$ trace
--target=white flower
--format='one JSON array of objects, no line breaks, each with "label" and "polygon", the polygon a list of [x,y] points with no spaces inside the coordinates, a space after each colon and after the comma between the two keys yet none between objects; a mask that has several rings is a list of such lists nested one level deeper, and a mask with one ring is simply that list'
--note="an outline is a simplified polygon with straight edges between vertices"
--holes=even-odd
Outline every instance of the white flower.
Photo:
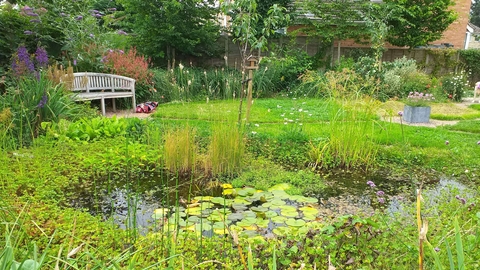
[{"label": "white flower", "polygon": [[277,108],[281,108],[283,106],[277,105]]},{"label": "white flower", "polygon": [[183,70],[184,67],[180,62],[179,66],[180,70]]},{"label": "white flower", "polygon": [[254,131],[250,132],[255,135],[256,134],[258,133]]},{"label": "white flower", "polygon": [[300,112],[301,112],[304,110],[302,109],[297,110]]},{"label": "white flower", "polygon": [[256,127],[259,127],[259,124],[255,124]]}]

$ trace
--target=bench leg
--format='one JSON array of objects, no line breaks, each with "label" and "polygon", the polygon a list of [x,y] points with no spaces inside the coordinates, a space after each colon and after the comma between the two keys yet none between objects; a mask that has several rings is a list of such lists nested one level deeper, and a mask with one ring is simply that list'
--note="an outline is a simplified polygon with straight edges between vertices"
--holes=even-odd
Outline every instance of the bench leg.
[{"label": "bench leg", "polygon": [[113,112],[116,112],[116,109],[115,98],[112,99]]},{"label": "bench leg", "polygon": [[133,112],[134,113],[136,113],[136,102],[135,95],[133,95],[132,98]]},{"label": "bench leg", "polygon": [[106,115],[105,106],[105,100],[102,96],[101,101],[101,105],[102,115],[104,116]]}]

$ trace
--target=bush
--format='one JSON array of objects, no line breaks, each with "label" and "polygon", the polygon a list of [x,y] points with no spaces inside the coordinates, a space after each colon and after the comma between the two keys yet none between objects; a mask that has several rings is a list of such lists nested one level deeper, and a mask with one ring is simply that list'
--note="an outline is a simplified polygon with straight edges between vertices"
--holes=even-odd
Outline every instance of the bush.
[{"label": "bush", "polygon": [[469,86],[467,77],[464,71],[460,72],[460,73],[453,75],[443,77],[442,82],[442,88],[444,97],[445,97],[452,100],[460,103],[465,92],[466,88],[470,87]]}]

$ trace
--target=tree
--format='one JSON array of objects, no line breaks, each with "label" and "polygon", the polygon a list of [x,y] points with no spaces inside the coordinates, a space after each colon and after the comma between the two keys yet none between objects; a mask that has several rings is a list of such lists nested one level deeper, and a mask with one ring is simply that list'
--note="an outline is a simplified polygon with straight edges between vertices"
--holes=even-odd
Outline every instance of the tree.
[{"label": "tree", "polygon": [[131,26],[133,30],[132,41],[139,49],[143,53],[151,57],[153,61],[159,63],[159,61],[166,58],[167,62],[167,68],[171,68],[177,55],[184,56],[212,56],[216,51],[216,42],[220,34],[219,27],[216,16],[218,12],[213,0],[120,0],[119,2],[124,6],[125,10],[133,18],[133,22]]},{"label": "tree", "polygon": [[475,25],[478,26],[480,26],[480,1],[472,1],[472,4],[470,12],[470,22]]},{"label": "tree", "polygon": [[390,28],[387,39],[387,41],[396,46],[406,46],[410,48],[427,45],[430,42],[440,39],[443,33],[451,23],[455,21],[457,17],[456,12],[449,8],[456,3],[451,0],[385,0],[386,3],[396,4],[400,10],[400,15],[389,20],[388,24]]}]

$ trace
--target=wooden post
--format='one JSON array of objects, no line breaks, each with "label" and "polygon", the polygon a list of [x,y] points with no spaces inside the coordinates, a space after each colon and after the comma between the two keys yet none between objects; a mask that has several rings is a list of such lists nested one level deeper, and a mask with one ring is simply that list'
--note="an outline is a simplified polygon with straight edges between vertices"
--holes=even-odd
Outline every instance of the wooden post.
[{"label": "wooden post", "polygon": [[255,58],[252,57],[248,59],[250,63],[249,67],[248,68],[249,71],[248,76],[248,80],[247,99],[246,117],[246,121],[248,124],[252,104],[253,102],[252,94],[253,90],[252,91],[253,85],[253,70],[258,68],[256,65],[257,61],[258,62]]}]

